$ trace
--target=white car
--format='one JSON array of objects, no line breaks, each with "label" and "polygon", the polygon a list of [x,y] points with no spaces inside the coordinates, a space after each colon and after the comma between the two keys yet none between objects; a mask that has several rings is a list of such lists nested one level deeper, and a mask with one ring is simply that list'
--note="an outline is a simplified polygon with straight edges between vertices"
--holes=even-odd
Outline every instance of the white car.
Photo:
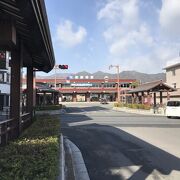
[{"label": "white car", "polygon": [[166,110],[166,114],[167,118],[176,117],[180,117],[180,101],[168,101],[167,104]]}]

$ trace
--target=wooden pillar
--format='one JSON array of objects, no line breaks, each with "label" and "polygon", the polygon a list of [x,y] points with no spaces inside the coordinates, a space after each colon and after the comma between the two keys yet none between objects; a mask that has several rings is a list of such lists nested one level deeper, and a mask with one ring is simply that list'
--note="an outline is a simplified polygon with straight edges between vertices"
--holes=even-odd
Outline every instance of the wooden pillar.
[{"label": "wooden pillar", "polygon": [[51,97],[50,97],[52,105],[55,105],[55,92],[51,92]]},{"label": "wooden pillar", "polygon": [[136,104],[140,103],[139,102],[139,93],[137,92],[135,93],[136,97]]},{"label": "wooden pillar", "polygon": [[160,91],[160,105],[164,104],[163,103],[162,91]]},{"label": "wooden pillar", "polygon": [[43,96],[43,106],[47,105],[46,104],[46,93],[44,91]]},{"label": "wooden pillar", "polygon": [[20,55],[20,51],[14,50],[11,53],[11,60],[10,64],[11,68],[11,77],[10,96],[11,94],[10,103],[10,118],[16,119],[15,120],[16,131],[16,135],[17,137],[20,133],[20,118],[21,94],[21,75],[22,59]]},{"label": "wooden pillar", "polygon": [[156,106],[156,92],[154,92],[154,106]]},{"label": "wooden pillar", "polygon": [[73,102],[77,102],[77,96],[76,92],[73,92]]},{"label": "wooden pillar", "polygon": [[147,95],[147,104],[150,105],[151,104],[151,100],[150,93],[148,90]]},{"label": "wooden pillar", "polygon": [[35,97],[35,89],[34,85],[35,81],[34,76],[33,67],[27,67],[27,112],[31,114],[31,117],[33,112],[33,107],[35,104],[34,99],[35,101],[34,95]]},{"label": "wooden pillar", "polygon": [[137,102],[137,95],[138,94],[134,93],[134,104],[138,103]]},{"label": "wooden pillar", "polygon": [[134,93],[132,93],[132,104],[134,104]]},{"label": "wooden pillar", "polygon": [[144,104],[144,92],[141,92],[141,104]]},{"label": "wooden pillar", "polygon": [[59,104],[59,93],[55,92],[57,93],[54,93],[55,103],[56,105]]},{"label": "wooden pillar", "polygon": [[86,94],[86,102],[90,102],[90,93],[88,91]]}]

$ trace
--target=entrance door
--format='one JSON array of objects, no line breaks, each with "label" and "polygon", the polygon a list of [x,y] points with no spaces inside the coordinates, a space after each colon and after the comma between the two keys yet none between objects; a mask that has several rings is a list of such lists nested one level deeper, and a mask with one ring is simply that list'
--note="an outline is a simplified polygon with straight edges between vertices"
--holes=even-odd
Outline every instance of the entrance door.
[{"label": "entrance door", "polygon": [[85,102],[85,94],[78,94],[77,97],[77,101],[80,102]]}]

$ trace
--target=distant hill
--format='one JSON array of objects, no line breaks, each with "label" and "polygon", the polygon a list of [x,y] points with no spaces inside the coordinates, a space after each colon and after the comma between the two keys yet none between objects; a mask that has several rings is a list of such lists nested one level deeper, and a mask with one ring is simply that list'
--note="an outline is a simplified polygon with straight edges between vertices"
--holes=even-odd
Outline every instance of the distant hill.
[{"label": "distant hill", "polygon": [[79,72],[73,75],[77,76],[91,76],[92,74],[86,71],[81,71],[83,72]]},{"label": "distant hill", "polygon": [[[141,83],[153,81],[160,80],[166,81],[166,77],[165,73],[150,74],[142,73],[135,71],[122,71],[120,74],[120,78],[123,79],[135,79],[141,82]],[[96,79],[102,79],[106,76],[108,76],[110,80],[111,79],[117,78],[117,74],[112,74],[100,71],[94,72],[96,73],[91,73],[84,71],[76,73],[57,73],[57,78],[62,78],[62,79],[66,78],[70,76],[88,76],[93,76],[95,80]],[[36,78],[54,78],[54,75],[50,75],[52,76],[39,76]]]},{"label": "distant hill", "polygon": [[[57,72],[56,77],[59,78],[63,79],[68,77],[72,75],[73,76],[75,75],[71,73],[58,73]],[[55,77],[54,74],[53,75],[45,76],[38,76],[35,78],[42,79],[46,78],[49,79],[53,79]]]},{"label": "distant hill", "polygon": [[125,79],[127,78],[131,78],[136,79],[142,82],[142,83],[147,82],[155,81],[157,80],[161,80],[166,81],[166,74],[164,73],[150,74],[142,73],[135,71],[124,71],[120,73],[120,77]]}]

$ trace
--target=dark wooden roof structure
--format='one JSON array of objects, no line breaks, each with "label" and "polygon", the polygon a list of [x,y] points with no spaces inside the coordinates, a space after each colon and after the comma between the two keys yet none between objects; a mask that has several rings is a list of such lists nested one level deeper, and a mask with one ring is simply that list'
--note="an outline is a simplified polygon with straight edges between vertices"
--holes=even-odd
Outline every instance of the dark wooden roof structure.
[{"label": "dark wooden roof structure", "polygon": [[173,88],[166,84],[167,83],[162,82],[162,80],[158,80],[160,81],[156,81],[145,83],[140,85],[136,88],[128,92],[131,93],[146,92],[161,92],[159,91],[165,92],[170,91],[168,92],[173,91],[177,90]]},{"label": "dark wooden roof structure", "polygon": [[[17,38],[10,42],[4,49],[8,49],[17,48],[21,45],[19,41],[23,41],[23,54],[24,60],[23,65],[24,67],[31,66],[41,71],[48,72],[54,67],[55,61],[53,49],[47,17],[44,0],[0,0],[0,17],[1,17],[0,26],[8,29],[6,25],[5,27],[4,24],[10,21],[14,25],[10,28],[13,28],[13,32],[12,36],[17,36]],[[6,43],[0,42],[1,47]],[[2,28],[0,32],[1,33]]]}]

